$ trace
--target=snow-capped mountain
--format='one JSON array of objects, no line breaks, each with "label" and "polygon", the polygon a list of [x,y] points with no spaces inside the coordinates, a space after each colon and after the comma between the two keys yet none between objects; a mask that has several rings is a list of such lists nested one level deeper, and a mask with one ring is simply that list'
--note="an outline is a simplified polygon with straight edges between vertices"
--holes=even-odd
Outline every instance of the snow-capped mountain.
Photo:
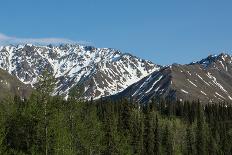
[{"label": "snow-capped mountain", "polygon": [[160,97],[172,99],[177,99],[181,101],[188,100],[198,100],[208,102],[222,102],[226,101],[231,102],[232,100],[232,58],[230,55],[222,53],[223,54],[211,56],[211,55],[204,59],[200,61],[192,63],[185,65],[174,64],[169,66],[164,67],[158,71],[156,71],[136,83],[132,85],[122,92],[116,95],[118,97],[131,97],[135,100],[143,103],[148,101],[155,97]]},{"label": "snow-capped mountain", "polygon": [[43,73],[45,69],[53,73],[53,74],[57,80],[57,86],[54,91],[54,94],[58,94],[68,96],[70,90],[76,86],[83,88],[82,97],[89,100],[92,96],[95,99],[105,96],[112,95],[122,91],[132,84],[138,81],[153,72],[160,69],[160,66],[153,63],[136,57],[129,54],[123,54],[118,50],[107,48],[96,48],[91,46],[73,45],[68,44],[56,46],[48,45],[50,46],[39,46],[28,44],[24,45],[19,45],[15,46],[13,45],[0,47],[0,68],[17,77],[22,82],[25,84],[30,84],[33,86],[38,80],[37,78]]}]

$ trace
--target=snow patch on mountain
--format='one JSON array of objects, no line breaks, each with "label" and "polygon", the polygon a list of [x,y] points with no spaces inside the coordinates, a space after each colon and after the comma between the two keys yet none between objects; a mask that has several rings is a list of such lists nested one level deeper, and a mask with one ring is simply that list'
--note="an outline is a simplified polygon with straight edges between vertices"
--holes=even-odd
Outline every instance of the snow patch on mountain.
[{"label": "snow patch on mountain", "polygon": [[86,46],[75,44],[66,44],[58,46],[48,45],[50,46],[37,46],[30,44],[16,46],[12,45],[0,47],[0,68],[1,68],[16,76],[19,80],[26,84],[30,84],[33,86],[38,80],[37,78],[42,74],[45,69],[53,73],[54,76],[57,80],[57,86],[54,91],[54,94],[63,94],[67,97],[71,89],[78,84],[84,87],[83,97],[86,99],[94,98],[95,99],[104,96],[112,95],[119,92],[153,72],[159,70],[160,66],[156,65],[149,61],[138,58],[129,54],[124,54],[117,50],[109,48],[97,48],[90,46]]}]

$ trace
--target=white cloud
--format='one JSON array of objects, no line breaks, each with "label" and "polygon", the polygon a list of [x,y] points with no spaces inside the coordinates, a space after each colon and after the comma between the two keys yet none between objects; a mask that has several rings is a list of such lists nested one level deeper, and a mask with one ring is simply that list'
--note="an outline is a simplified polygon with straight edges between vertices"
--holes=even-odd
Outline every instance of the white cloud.
[{"label": "white cloud", "polygon": [[64,38],[22,38],[10,36],[8,36],[2,33],[0,33],[0,45],[15,44],[28,44],[26,43],[35,44],[43,45],[54,44],[67,44],[65,43],[73,44],[77,43],[78,44],[83,44],[87,45],[92,43],[85,41],[76,41]]},{"label": "white cloud", "polygon": [[0,34],[0,41],[1,41],[12,39],[10,37],[5,35],[1,33]]}]

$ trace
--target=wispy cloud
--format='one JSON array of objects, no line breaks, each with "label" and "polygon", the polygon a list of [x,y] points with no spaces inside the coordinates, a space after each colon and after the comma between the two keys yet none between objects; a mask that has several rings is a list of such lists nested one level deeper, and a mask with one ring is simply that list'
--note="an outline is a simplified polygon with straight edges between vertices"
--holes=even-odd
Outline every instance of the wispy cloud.
[{"label": "wispy cloud", "polygon": [[0,33],[0,45],[15,44],[28,44],[26,43],[35,44],[43,45],[54,44],[80,44],[89,45],[93,43],[86,41],[76,41],[64,38],[23,38],[11,36],[6,35],[2,33]]}]

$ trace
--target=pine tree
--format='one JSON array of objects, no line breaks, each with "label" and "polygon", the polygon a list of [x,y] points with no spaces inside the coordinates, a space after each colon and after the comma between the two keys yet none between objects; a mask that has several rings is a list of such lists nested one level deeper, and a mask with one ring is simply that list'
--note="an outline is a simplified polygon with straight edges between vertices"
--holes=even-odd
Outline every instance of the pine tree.
[{"label": "pine tree", "polygon": [[15,113],[11,114],[11,116],[6,120],[5,127],[5,133],[6,133],[4,141],[5,141],[7,148],[8,153],[13,152],[29,154],[31,149],[32,149],[34,142],[35,144],[36,127],[36,123],[33,118],[32,118],[22,111],[16,111]]},{"label": "pine tree", "polygon": [[5,145],[4,141],[5,139],[6,133],[5,129],[6,115],[3,109],[4,109],[4,105],[3,107],[4,103],[2,102],[0,102],[0,117],[1,115],[0,120],[0,154],[4,154],[6,148]]},{"label": "pine tree", "polygon": [[218,154],[217,153],[217,145],[215,139],[214,139],[210,130],[210,129],[207,128],[206,132],[207,130],[207,148],[206,146],[207,150],[206,149],[207,153],[207,154],[214,155]]},{"label": "pine tree", "polygon": [[36,90],[38,91],[40,99],[40,101],[43,106],[43,118],[45,137],[45,155],[48,155],[49,153],[49,134],[48,127],[49,121],[48,117],[49,111],[48,102],[49,104],[50,94],[51,96],[55,86],[55,79],[51,73],[49,71],[45,70],[42,75],[42,76],[39,77],[39,81],[36,85]]},{"label": "pine tree", "polygon": [[132,113],[132,128],[133,130],[131,132],[131,142],[133,153],[137,155],[142,154],[143,146],[143,130],[144,126],[143,121],[143,116],[137,106]]},{"label": "pine tree", "polygon": [[123,132],[125,137],[126,137],[130,136],[131,126],[132,126],[131,123],[131,106],[130,108],[131,104],[127,102],[129,101],[127,100],[123,100],[121,104],[119,116],[119,128],[121,131],[122,132]]},{"label": "pine tree", "polygon": [[196,135],[196,150],[198,155],[204,155],[205,153],[205,135],[204,124],[204,120],[202,106],[201,107],[200,103],[198,103],[197,108],[197,120]]},{"label": "pine tree", "polygon": [[148,147],[149,143],[148,139],[149,129],[148,110],[147,106],[143,107],[144,109],[143,108],[144,114],[144,131],[143,135],[144,133],[143,138],[144,141],[143,142],[143,149],[144,147],[143,152],[143,154],[148,154]]},{"label": "pine tree", "polygon": [[57,109],[54,114],[53,116],[54,116],[52,120],[50,122],[51,130],[55,131],[54,132],[54,154],[61,155],[71,155],[75,154],[74,149],[70,149],[70,145],[72,140],[71,133],[68,129],[67,119],[66,118],[63,111],[62,113],[60,109]]},{"label": "pine tree", "polygon": [[100,154],[103,149],[102,144],[103,134],[102,125],[99,120],[97,116],[97,113],[95,105],[86,103],[82,103],[84,104],[81,109],[78,110],[81,110],[76,112],[79,113],[75,118],[77,122],[75,127],[76,133],[77,131],[77,136],[79,140],[79,149],[81,150],[80,154],[91,154],[89,155],[96,154]]},{"label": "pine tree", "polygon": [[221,128],[220,127],[221,131],[221,139],[220,143],[222,144],[220,144],[221,148],[221,152],[219,153],[227,155],[228,153],[228,155],[232,153],[232,148],[231,144],[232,140],[232,129],[230,128],[231,129],[226,129],[226,124],[223,124]]},{"label": "pine tree", "polygon": [[82,100],[82,98],[84,91],[84,85],[82,84],[77,84],[77,85],[71,88],[69,92],[69,99],[74,100]]},{"label": "pine tree", "polygon": [[154,119],[152,115],[152,113],[149,108],[149,105],[146,109],[145,114],[145,124],[144,129],[145,127],[144,132],[144,150],[145,154],[154,155],[154,146],[155,142],[154,139],[155,141],[154,132]]},{"label": "pine tree", "polygon": [[155,155],[159,155],[160,153],[160,146],[161,144],[160,133],[159,120],[157,115],[156,114],[156,118],[154,130],[154,151],[153,151]]},{"label": "pine tree", "polygon": [[106,148],[104,150],[103,154],[107,155],[109,154],[114,155],[119,153],[118,135],[120,135],[117,132],[117,125],[116,118],[110,106],[111,105],[107,105],[108,108],[106,109],[107,111],[104,116],[105,116],[103,121],[104,131],[104,137],[103,141]]},{"label": "pine tree", "polygon": [[193,155],[194,153],[194,149],[195,151],[194,146],[194,140],[192,130],[190,126],[189,125],[186,129],[185,146],[186,144],[185,149],[185,154],[188,155]]},{"label": "pine tree", "polygon": [[168,155],[172,155],[174,154],[173,147],[173,139],[172,134],[170,130],[168,125],[166,125],[163,133],[163,138],[162,142],[163,154]]}]

